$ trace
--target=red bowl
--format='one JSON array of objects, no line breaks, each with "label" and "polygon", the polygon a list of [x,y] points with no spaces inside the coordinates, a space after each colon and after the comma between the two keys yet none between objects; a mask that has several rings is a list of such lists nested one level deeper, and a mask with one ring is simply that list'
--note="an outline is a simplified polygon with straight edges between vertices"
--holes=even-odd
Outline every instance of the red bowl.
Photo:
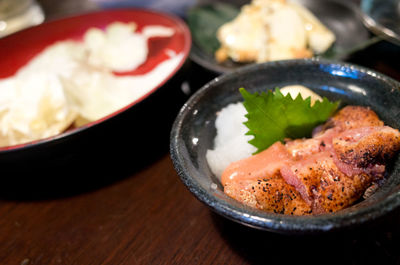
[{"label": "red bowl", "polygon": [[[140,75],[148,72],[167,58],[164,51],[168,49],[184,55],[182,60],[176,68],[172,70],[170,75],[161,82],[154,89],[128,105],[100,119],[78,128],[74,128],[55,136],[22,144],[0,148],[0,166],[7,166],[13,170],[18,168],[21,163],[32,165],[42,164],[43,160],[50,159],[51,164],[65,165],[65,161],[88,149],[103,149],[107,146],[125,146],[122,135],[126,138],[136,138],[135,134],[146,129],[137,130],[133,128],[133,123],[139,122],[153,132],[165,128],[166,136],[168,140],[170,125],[164,117],[165,114],[175,115],[173,108],[168,108],[168,104],[162,102],[169,98],[176,98],[177,85],[175,79],[180,75],[187,59],[191,45],[191,35],[185,23],[179,18],[172,15],[141,9],[114,9],[85,14],[48,22],[19,32],[0,39],[0,78],[12,76],[22,66],[48,46],[56,42],[69,39],[78,40],[82,38],[85,31],[92,27],[104,28],[109,24],[116,21],[125,22],[136,22],[139,31],[146,25],[160,25],[173,28],[176,34],[169,38],[153,38],[149,40],[149,54],[146,62],[133,71],[124,73],[114,73],[118,75]],[[156,122],[150,120],[158,117],[161,121]],[[144,136],[151,135],[148,131]],[[164,108],[157,111],[157,107]],[[176,112],[180,103],[177,103]]]},{"label": "red bowl", "polygon": [[170,75],[166,78],[156,87],[141,97],[115,112],[110,114],[105,117],[90,123],[82,127],[73,129],[58,135],[52,137],[14,146],[0,147],[0,152],[6,150],[22,148],[28,145],[35,145],[72,134],[107,120],[132,107],[139,102],[144,100],[161,87],[170,79],[174,76],[183,65],[189,53],[191,45],[191,35],[185,23],[177,17],[167,14],[141,9],[120,9],[116,10],[109,10],[85,14],[49,22],[30,28],[9,36],[0,40],[0,78],[12,76],[16,71],[27,63],[36,55],[55,42],[66,40],[80,40],[88,29],[92,27],[104,28],[109,24],[116,21],[125,22],[136,22],[139,32],[144,26],[151,25],[161,25],[175,29],[175,34],[170,38],[154,38],[149,40],[149,54],[146,62],[133,71],[122,73],[114,73],[117,75],[139,75],[147,73],[160,63],[168,58],[164,51],[167,49],[184,54],[183,59],[176,68],[172,70]]}]

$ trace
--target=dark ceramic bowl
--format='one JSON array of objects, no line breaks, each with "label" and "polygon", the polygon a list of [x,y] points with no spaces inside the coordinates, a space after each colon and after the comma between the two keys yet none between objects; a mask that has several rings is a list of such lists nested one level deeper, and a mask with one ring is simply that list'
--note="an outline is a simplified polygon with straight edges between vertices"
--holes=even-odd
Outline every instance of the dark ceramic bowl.
[{"label": "dark ceramic bowl", "polygon": [[[296,0],[296,2],[306,7],[325,25],[335,33],[336,40],[332,47],[326,53],[318,56],[327,59],[344,60],[349,58],[351,54],[372,44],[377,40],[369,39],[369,34],[362,22],[362,16],[355,4],[350,1],[332,0]],[[196,38],[196,30],[203,30],[212,31],[217,30],[210,27],[206,29],[200,28],[195,28],[191,27],[193,38],[193,45],[190,53],[190,57],[194,62],[211,71],[217,73],[228,73],[246,65],[245,63],[237,63],[231,60],[219,64],[215,59],[214,54],[206,50]],[[229,5],[238,8],[247,3],[249,1],[237,0],[225,0],[224,2]],[[197,8],[206,7],[213,7],[219,3],[208,0],[202,0]]]},{"label": "dark ceramic bowl", "polygon": [[387,179],[383,186],[373,195],[367,199],[337,213],[314,216],[291,216],[269,213],[248,207],[225,195],[222,187],[217,177],[211,173],[205,157],[206,151],[213,148],[213,140],[216,134],[215,124],[216,114],[220,109],[231,103],[242,100],[238,88],[243,87],[252,92],[260,91],[293,84],[301,84],[332,100],[340,100],[342,105],[359,105],[371,107],[386,124],[395,128],[400,128],[400,83],[388,77],[368,69],[354,65],[324,60],[292,60],[274,62],[244,67],[234,72],[216,78],[196,92],[183,107],[176,119],[171,132],[170,152],[175,167],[182,181],[197,198],[219,214],[227,218],[251,227],[275,232],[304,234],[330,231],[357,226],[375,220],[393,210],[400,205],[400,160],[397,156],[388,172]]}]

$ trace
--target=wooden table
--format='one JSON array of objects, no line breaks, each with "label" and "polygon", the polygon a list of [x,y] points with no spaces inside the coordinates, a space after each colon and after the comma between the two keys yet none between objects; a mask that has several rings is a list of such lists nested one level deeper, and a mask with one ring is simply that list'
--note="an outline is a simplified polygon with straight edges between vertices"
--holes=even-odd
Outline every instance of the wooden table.
[{"label": "wooden table", "polygon": [[[215,214],[193,196],[181,182],[173,167],[168,151],[168,137],[164,137],[156,152],[141,159],[136,156],[134,150],[122,164],[103,172],[88,170],[83,178],[71,176],[70,181],[59,182],[57,171],[49,182],[32,181],[28,186],[23,183],[16,187],[9,187],[2,182],[0,198],[0,264],[158,264],[320,264],[400,264],[400,240],[399,215],[395,213],[377,225],[344,232],[336,235],[298,236],[281,235],[256,230],[234,223]],[[400,81],[398,48],[388,43],[381,43],[355,56],[352,61],[381,71]],[[186,76],[194,91],[214,76],[192,63]],[[46,12],[53,10],[69,11],[58,6],[58,1],[42,0]],[[30,176],[39,180],[41,176]],[[55,18],[54,12],[50,17]]]}]

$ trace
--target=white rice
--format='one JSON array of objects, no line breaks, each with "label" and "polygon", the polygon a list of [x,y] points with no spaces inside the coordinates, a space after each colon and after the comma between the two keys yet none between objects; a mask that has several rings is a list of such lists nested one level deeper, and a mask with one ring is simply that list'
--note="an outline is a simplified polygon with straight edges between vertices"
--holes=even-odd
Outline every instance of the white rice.
[{"label": "white rice", "polygon": [[245,135],[248,129],[243,123],[247,120],[245,116],[247,112],[242,103],[238,101],[238,103],[231,104],[222,109],[217,115],[216,124],[217,134],[214,140],[214,150],[208,150],[206,154],[206,159],[211,170],[217,177],[221,177],[223,171],[230,163],[251,156],[256,151],[255,147],[247,142],[252,139],[253,136]]}]

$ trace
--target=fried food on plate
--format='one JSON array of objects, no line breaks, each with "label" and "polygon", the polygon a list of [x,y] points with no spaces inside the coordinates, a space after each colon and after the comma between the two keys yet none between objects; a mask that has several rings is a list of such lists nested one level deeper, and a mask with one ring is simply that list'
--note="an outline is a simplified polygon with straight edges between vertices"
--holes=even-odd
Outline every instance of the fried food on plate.
[{"label": "fried food on plate", "polygon": [[285,59],[306,58],[325,52],[335,41],[335,35],[325,26],[306,8],[294,2],[282,0],[253,0],[251,3],[243,6],[238,16],[231,21],[221,26],[217,32],[217,37],[222,46],[215,52],[215,57],[218,62],[222,62],[230,58],[234,61],[239,62],[262,62]]}]

